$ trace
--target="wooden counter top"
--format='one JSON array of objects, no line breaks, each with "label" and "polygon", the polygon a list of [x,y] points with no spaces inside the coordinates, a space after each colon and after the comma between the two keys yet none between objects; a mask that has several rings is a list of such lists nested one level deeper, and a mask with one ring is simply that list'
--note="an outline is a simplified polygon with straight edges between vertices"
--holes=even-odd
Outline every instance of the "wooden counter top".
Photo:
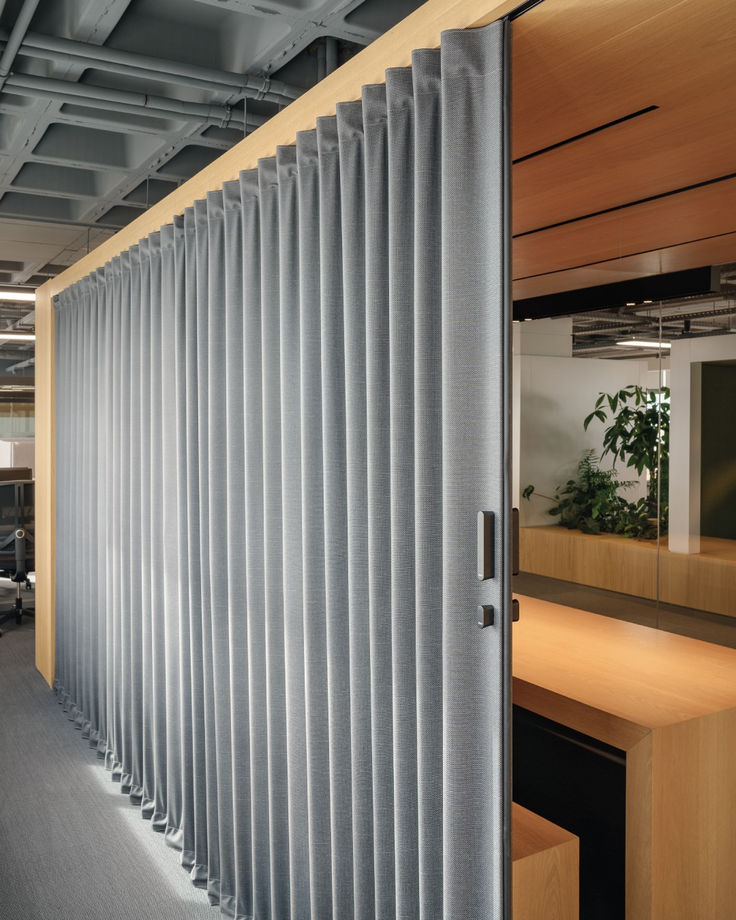
[{"label": "wooden counter top", "polygon": [[513,630],[513,668],[516,701],[523,705],[524,685],[533,685],[597,713],[602,720],[613,717],[631,727],[634,740],[649,730],[736,707],[736,650],[525,596],[519,596],[521,615]]},{"label": "wooden counter top", "polygon": [[736,901],[736,742],[736,650],[520,595],[520,619],[513,633],[513,696],[514,704],[626,751],[626,920],[732,920]]}]

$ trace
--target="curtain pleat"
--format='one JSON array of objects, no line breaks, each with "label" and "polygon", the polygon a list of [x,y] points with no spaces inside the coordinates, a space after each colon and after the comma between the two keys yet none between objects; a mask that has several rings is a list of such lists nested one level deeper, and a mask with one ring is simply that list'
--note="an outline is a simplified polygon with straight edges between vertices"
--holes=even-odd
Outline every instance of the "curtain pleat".
[{"label": "curtain pleat", "polygon": [[[372,85],[286,146],[57,297],[56,309],[57,642],[56,689],[64,708],[140,811],[181,855],[182,864],[225,915],[243,920],[481,920],[502,916],[504,627],[479,631],[476,607],[506,604],[502,578],[478,583],[475,573],[475,513],[504,507],[503,126],[503,26],[446,34],[441,49],[415,51],[411,67],[388,70],[385,85]],[[498,575],[505,563],[497,538]]]}]

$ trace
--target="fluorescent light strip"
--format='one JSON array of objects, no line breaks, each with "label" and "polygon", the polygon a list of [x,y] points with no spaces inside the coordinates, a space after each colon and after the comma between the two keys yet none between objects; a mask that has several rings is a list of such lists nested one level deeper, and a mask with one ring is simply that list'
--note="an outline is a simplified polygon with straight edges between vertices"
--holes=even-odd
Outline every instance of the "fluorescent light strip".
[{"label": "fluorescent light strip", "polygon": [[35,293],[26,291],[0,291],[0,301],[15,302],[35,302]]},{"label": "fluorescent light strip", "polygon": [[660,342],[652,340],[619,340],[616,344],[620,346],[671,349],[671,343],[667,342]]},{"label": "fluorescent light strip", "polygon": [[25,333],[0,332],[0,341],[10,342],[13,341],[35,341],[35,334]]}]

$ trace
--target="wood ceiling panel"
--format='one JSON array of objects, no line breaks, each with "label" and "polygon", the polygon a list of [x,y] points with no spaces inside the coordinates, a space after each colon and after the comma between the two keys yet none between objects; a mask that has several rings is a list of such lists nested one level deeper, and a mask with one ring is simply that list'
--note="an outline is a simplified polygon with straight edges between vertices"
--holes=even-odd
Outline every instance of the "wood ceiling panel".
[{"label": "wood ceiling panel", "polygon": [[689,269],[711,264],[722,264],[736,261],[736,232],[721,236],[619,258],[577,268],[565,269],[552,273],[518,279],[513,282],[513,296],[515,300],[629,280],[640,277]]},{"label": "wood ceiling panel", "polygon": [[736,232],[736,178],[723,182],[535,233],[516,238],[513,245],[514,278],[518,278],[549,273],[672,247],[683,243]]},{"label": "wood ceiling panel", "polygon": [[[676,190],[736,172],[732,123],[724,114],[722,95],[713,95],[695,104],[668,110],[658,109],[597,134],[514,165],[514,233],[520,233]],[[731,111],[736,111],[736,86],[727,103]]]},{"label": "wood ceiling panel", "polygon": [[[732,121],[736,105],[736,83],[732,63],[736,49],[736,5],[730,0],[545,0],[513,23],[513,155],[515,160],[557,144],[562,145],[513,165],[514,271],[516,297],[524,297],[703,264],[716,264],[733,259],[732,240],[724,236],[736,231],[736,185],[732,179],[694,189],[688,187],[736,173]],[[657,108],[575,140],[571,138],[652,106]]]},{"label": "wood ceiling panel", "polygon": [[546,0],[514,21],[513,103],[514,107],[514,159],[655,103],[661,105],[678,105],[701,98],[723,85],[733,85],[732,65],[736,23],[733,0]]}]

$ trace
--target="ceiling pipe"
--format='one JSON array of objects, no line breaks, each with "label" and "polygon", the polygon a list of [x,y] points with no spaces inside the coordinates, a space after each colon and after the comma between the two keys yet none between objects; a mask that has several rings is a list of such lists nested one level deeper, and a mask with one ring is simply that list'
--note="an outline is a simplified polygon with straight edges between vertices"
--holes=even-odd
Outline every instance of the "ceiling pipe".
[{"label": "ceiling pipe", "polygon": [[24,0],[6,44],[0,59],[0,91],[4,87],[14,63],[17,54],[25,37],[40,0]]},{"label": "ceiling pipe", "polygon": [[[7,78],[6,93],[47,97],[59,101],[87,105],[95,108],[110,109],[133,114],[144,114],[150,117],[165,117],[182,120],[196,120],[243,129],[242,115],[235,116],[230,106],[212,105],[189,102],[127,91],[23,74],[14,74]],[[267,118],[249,113],[248,120],[255,127],[264,122]]]},{"label": "ceiling pipe", "polygon": [[338,44],[337,39],[331,36],[327,36],[325,39],[325,49],[326,55],[325,66],[326,74],[328,75],[335,71],[339,66],[338,57]]},{"label": "ceiling pipe", "polygon": [[5,374],[15,375],[19,370],[35,365],[35,357],[17,363],[9,366],[5,370]]},{"label": "ceiling pipe", "polygon": [[[211,91],[215,89],[247,97],[274,102],[282,105],[291,101],[303,93],[303,89],[266,76],[244,75],[194,65],[159,59],[145,55],[77,41],[28,32],[23,42],[22,54],[33,52],[37,56],[61,63],[69,62],[70,56],[89,66],[93,64],[101,69],[126,75],[136,75],[150,79],[154,76],[176,78],[177,83]],[[0,29],[0,40],[7,40],[7,33]]]},{"label": "ceiling pipe", "polygon": [[[93,111],[87,112],[78,111],[70,112],[61,110],[53,115],[53,120],[58,123],[85,126],[113,131],[125,130],[178,140],[180,135],[176,129],[161,123],[162,119],[182,120],[182,116],[177,113],[154,112],[134,106],[115,106],[103,101],[95,105],[75,97],[61,98],[58,93],[34,91],[34,97],[88,108]],[[248,130],[254,129],[267,120],[264,116],[257,116],[248,112]],[[228,127],[242,131],[242,112],[239,117],[231,119]],[[30,95],[30,91],[16,90],[11,89],[5,93],[26,96]],[[0,113],[17,114],[17,109],[10,109],[0,104]],[[218,126],[222,123],[217,121]]]}]

